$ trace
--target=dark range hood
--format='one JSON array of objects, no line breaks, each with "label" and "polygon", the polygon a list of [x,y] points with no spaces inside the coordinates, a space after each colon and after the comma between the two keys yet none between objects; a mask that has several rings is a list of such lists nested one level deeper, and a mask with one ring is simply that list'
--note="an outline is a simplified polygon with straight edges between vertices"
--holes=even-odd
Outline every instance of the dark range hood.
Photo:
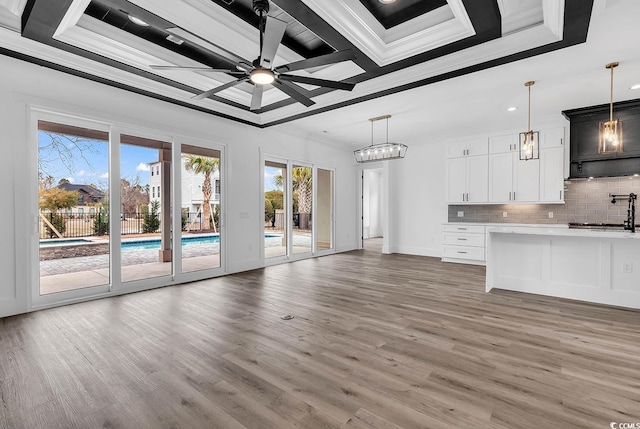
[{"label": "dark range hood", "polygon": [[640,99],[637,99],[614,103],[613,117],[622,122],[623,153],[598,153],[599,122],[609,120],[609,104],[581,108],[563,111],[563,115],[570,121],[570,178],[611,177],[632,175],[640,173]]}]

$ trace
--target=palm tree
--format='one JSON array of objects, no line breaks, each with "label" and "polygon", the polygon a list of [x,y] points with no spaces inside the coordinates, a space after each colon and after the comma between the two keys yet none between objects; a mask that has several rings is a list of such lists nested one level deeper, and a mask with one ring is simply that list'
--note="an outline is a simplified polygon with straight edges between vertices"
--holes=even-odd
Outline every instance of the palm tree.
[{"label": "palm tree", "polygon": [[[311,213],[312,205],[312,169],[309,167],[296,167],[292,169],[292,189],[294,193],[298,195],[299,213]],[[284,187],[285,179],[281,174],[274,176],[274,184],[278,187]]]},{"label": "palm tree", "polygon": [[219,166],[219,159],[204,156],[188,155],[185,165],[185,170],[193,172],[197,174],[204,174],[204,179],[202,188],[203,194],[203,219],[204,217],[203,229],[211,230],[211,213],[210,200],[212,191],[211,180],[211,174],[218,170]]}]

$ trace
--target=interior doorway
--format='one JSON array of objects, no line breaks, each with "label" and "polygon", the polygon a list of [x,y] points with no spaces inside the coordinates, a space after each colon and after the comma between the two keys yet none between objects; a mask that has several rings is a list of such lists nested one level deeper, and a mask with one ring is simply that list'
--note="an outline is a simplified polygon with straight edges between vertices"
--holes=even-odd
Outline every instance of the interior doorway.
[{"label": "interior doorway", "polygon": [[382,246],[384,234],[384,214],[383,175],[383,168],[371,168],[362,171],[362,245],[363,249],[382,252]]}]

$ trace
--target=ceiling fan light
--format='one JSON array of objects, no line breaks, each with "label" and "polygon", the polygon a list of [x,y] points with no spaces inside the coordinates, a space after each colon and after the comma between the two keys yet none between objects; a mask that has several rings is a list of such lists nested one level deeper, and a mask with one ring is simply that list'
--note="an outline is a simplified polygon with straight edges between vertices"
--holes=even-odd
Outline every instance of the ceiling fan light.
[{"label": "ceiling fan light", "polygon": [[135,24],[140,26],[147,27],[150,25],[145,21],[137,17],[130,15],[128,15],[128,19]]},{"label": "ceiling fan light", "polygon": [[275,81],[275,76],[271,70],[264,68],[260,67],[256,67],[250,74],[250,79],[254,84],[261,85],[266,85],[271,84]]}]

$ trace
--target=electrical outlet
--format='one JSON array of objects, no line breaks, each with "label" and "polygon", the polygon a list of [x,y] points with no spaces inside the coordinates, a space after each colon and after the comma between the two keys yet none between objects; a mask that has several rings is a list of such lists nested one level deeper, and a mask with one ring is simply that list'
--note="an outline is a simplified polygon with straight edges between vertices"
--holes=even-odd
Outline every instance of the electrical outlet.
[{"label": "electrical outlet", "polygon": [[503,219],[504,218],[507,218],[508,216],[508,214],[505,210],[502,214]]},{"label": "electrical outlet", "polygon": [[633,263],[631,262],[623,262],[623,273],[632,273],[633,271]]},{"label": "electrical outlet", "polygon": [[457,213],[457,217],[460,218],[464,217],[464,212],[462,211],[458,211]]},{"label": "electrical outlet", "polygon": [[548,212],[548,218],[551,219],[553,218],[554,214],[553,212]]}]

